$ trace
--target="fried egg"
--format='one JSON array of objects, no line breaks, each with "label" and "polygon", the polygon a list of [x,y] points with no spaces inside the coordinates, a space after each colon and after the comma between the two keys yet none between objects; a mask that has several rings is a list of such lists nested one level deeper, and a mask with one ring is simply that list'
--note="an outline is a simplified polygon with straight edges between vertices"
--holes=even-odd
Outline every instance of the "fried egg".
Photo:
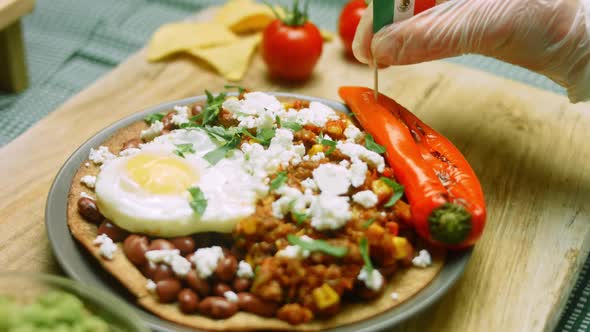
[{"label": "fried egg", "polygon": [[[254,213],[256,208],[257,192],[261,185],[260,179],[252,177],[244,169],[244,155],[237,149],[231,157],[223,159],[213,166],[203,156],[220,146],[203,131],[180,129],[159,137],[135,150],[122,154],[104,165],[97,177],[95,190],[99,209],[105,217],[127,231],[155,236],[170,237],[210,231],[221,232],[230,232],[239,220]],[[192,187],[198,187],[202,192],[207,202],[207,207],[201,216],[191,208],[190,202],[192,198],[188,190]],[[183,153],[183,157],[175,153],[179,144],[192,144],[193,153]]]}]

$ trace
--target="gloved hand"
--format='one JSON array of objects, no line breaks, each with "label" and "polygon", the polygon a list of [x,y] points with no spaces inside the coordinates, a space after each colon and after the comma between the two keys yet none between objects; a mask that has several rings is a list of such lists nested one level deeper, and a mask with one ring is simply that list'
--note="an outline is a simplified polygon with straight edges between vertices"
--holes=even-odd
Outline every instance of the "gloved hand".
[{"label": "gloved hand", "polygon": [[366,11],[359,24],[353,44],[353,51],[356,58],[363,63],[372,63],[374,57],[379,67],[410,64],[470,53],[476,53],[489,56],[524,67],[547,76],[567,89],[570,100],[574,102],[590,99],[590,0],[453,0],[437,6],[408,19],[385,27],[373,36],[372,29],[372,5]]}]

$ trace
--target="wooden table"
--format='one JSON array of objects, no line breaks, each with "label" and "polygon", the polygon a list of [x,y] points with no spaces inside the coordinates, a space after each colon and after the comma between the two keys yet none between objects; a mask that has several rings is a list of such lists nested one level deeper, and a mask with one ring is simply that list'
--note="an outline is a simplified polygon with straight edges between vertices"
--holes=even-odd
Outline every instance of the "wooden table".
[{"label": "wooden table", "polygon": [[32,11],[34,4],[34,0],[0,0],[0,90],[12,92],[18,92],[25,89],[28,85],[27,70],[20,20],[22,16]]},{"label": "wooden table", "polygon": [[[382,92],[393,97],[451,139],[465,155],[479,176],[486,195],[489,213],[488,224],[462,279],[439,303],[395,331],[551,331],[555,325],[580,268],[590,248],[590,104],[571,105],[565,97],[464,67],[442,62],[424,64],[383,70],[380,76]],[[162,63],[148,64],[142,50],[104,77],[71,99],[11,143],[0,149],[0,263],[3,269],[60,273],[45,235],[44,208],[48,189],[60,166],[80,144],[106,126],[128,115],[155,104],[202,93],[204,88],[219,92],[226,82],[198,61],[181,56]],[[338,100],[337,87],[344,84],[371,85],[372,75],[365,66],[349,62],[342,56],[339,41],[326,45],[319,65],[312,80],[304,84],[285,84],[267,79],[261,57],[256,56],[242,85],[253,89],[296,92]]]}]

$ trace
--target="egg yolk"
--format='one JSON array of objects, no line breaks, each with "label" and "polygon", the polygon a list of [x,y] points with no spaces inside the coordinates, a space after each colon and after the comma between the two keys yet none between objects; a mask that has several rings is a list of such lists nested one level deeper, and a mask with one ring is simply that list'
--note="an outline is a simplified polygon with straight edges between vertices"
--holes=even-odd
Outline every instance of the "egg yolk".
[{"label": "egg yolk", "polygon": [[179,158],[168,156],[162,156],[150,154],[139,154],[129,159],[126,166],[128,173],[132,180],[142,188],[150,193],[157,194],[178,194],[185,191],[198,180],[198,177],[192,168]]}]

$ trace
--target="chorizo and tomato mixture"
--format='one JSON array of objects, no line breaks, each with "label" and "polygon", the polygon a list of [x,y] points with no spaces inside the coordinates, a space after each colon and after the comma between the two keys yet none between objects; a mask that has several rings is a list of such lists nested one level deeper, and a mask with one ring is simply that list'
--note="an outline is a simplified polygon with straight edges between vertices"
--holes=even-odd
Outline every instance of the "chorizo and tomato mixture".
[{"label": "chorizo and tomato mixture", "polygon": [[177,303],[179,310],[188,315],[199,314],[218,319],[228,318],[240,310],[266,317],[276,317],[292,324],[302,324],[315,318],[335,315],[346,301],[374,298],[382,294],[384,286],[398,268],[413,264],[429,264],[426,251],[414,258],[413,235],[408,226],[411,211],[403,199],[403,187],[397,183],[383,157],[384,148],[356,126],[354,119],[319,102],[298,100],[282,101],[266,93],[241,91],[238,97],[207,94],[207,103],[177,107],[165,114],[151,114],[146,119],[150,126],[136,138],[126,142],[117,156],[104,146],[91,150],[89,161],[102,165],[96,177],[84,176],[81,182],[94,190],[93,194],[83,193],[78,202],[79,213],[88,221],[100,224],[95,242],[105,260],[118,254],[116,242],[123,242],[123,256],[139,269],[148,280],[146,286],[161,303]]}]

